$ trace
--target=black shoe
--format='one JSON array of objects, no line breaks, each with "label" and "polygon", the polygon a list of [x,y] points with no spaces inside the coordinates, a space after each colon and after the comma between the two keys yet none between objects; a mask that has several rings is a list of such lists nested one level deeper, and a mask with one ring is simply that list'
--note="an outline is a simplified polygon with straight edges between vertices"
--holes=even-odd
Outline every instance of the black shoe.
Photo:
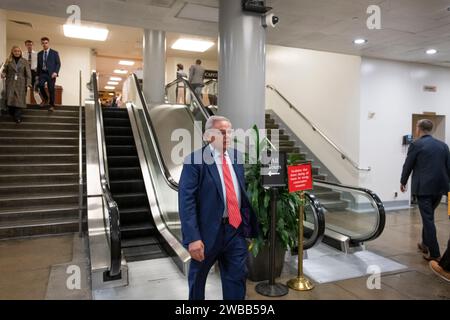
[{"label": "black shoe", "polygon": [[426,246],[422,243],[418,243],[417,246],[420,251],[425,254],[428,254],[429,252],[429,250],[427,246]]},{"label": "black shoe", "polygon": [[21,122],[21,119],[17,119],[14,121],[18,124],[22,123]]},{"label": "black shoe", "polygon": [[49,112],[53,112],[54,111],[54,107],[52,106],[50,106],[48,110]]},{"label": "black shoe", "polygon": [[442,257],[431,257],[429,253],[424,253],[423,256],[424,259],[428,261],[435,261],[440,262],[441,258]]}]

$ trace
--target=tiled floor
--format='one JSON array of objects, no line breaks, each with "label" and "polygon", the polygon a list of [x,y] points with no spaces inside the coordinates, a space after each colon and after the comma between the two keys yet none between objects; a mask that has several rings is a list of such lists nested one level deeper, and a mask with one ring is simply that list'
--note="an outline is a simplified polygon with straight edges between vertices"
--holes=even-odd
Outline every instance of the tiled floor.
[{"label": "tiled floor", "polygon": [[[317,283],[313,291],[303,292],[289,291],[288,295],[276,299],[446,299],[450,300],[450,284],[439,279],[429,270],[427,262],[421,257],[416,248],[421,230],[420,214],[417,209],[388,212],[385,231],[379,239],[366,244],[367,250],[406,266],[406,270],[384,273],[381,277],[381,289],[368,290],[367,285],[368,276],[325,283]],[[0,241],[0,299],[90,299],[91,295],[88,284],[88,275],[83,271],[86,266],[86,250],[83,245],[73,240],[78,237],[71,235],[21,240]],[[172,264],[170,260],[161,259],[161,261],[152,261],[153,267],[145,262],[130,263],[130,287],[124,288],[93,292],[93,297],[99,299],[187,299],[187,281]],[[443,253],[450,234],[450,222],[445,205],[438,209],[436,216],[436,224],[438,231],[438,238]],[[65,285],[68,275],[65,271],[70,264],[80,265],[82,272],[82,287],[80,291],[67,290]],[[221,299],[220,281],[217,273],[212,273],[208,279],[207,292],[207,299]],[[252,300],[261,299],[270,299],[255,293],[255,283],[248,281],[247,298]],[[284,283],[295,275],[295,269],[286,268],[278,282]],[[161,271],[172,269],[170,273]]]}]

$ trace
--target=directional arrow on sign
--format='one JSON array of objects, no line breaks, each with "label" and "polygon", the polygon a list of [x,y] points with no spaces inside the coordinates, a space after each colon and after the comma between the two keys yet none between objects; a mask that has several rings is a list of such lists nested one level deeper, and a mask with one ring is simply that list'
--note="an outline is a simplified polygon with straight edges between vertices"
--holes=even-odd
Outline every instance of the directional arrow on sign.
[{"label": "directional arrow on sign", "polygon": [[273,172],[269,171],[268,174],[270,176],[276,175],[280,175],[280,173],[278,172]]}]

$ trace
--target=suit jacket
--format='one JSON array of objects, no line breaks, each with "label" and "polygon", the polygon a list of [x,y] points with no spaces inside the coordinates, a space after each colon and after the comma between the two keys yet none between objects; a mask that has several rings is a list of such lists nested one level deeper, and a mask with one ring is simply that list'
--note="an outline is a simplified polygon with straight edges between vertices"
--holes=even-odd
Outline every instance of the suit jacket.
[{"label": "suit jacket", "polygon": [[449,147],[445,143],[434,138],[430,135],[425,135],[410,145],[407,157],[403,167],[401,178],[401,184],[406,185],[412,170],[412,193],[415,195],[444,195],[449,191],[450,161]]},{"label": "suit jacket", "polygon": [[[179,211],[182,229],[183,243],[186,247],[193,241],[202,240],[205,246],[205,253],[206,255],[213,246],[218,234],[224,210],[224,198],[219,173],[209,146],[207,146],[190,154],[185,160],[179,183]],[[229,153],[240,187],[241,195],[240,212],[241,210],[243,233],[246,238],[255,238],[258,234],[258,224],[256,215],[253,210],[247,195],[245,187],[244,166],[238,162],[241,156],[237,151],[233,150]]]},{"label": "suit jacket", "polygon": [[205,69],[200,65],[194,64],[196,65],[192,65],[189,70],[189,82],[192,84],[203,84]]},{"label": "suit jacket", "polygon": [[[50,48],[48,53],[47,60],[47,69],[50,76],[54,73],[60,74],[59,73],[61,65],[60,58],[58,52]],[[38,63],[37,70],[39,76],[43,71],[43,64],[44,52],[43,50],[38,53]]]}]

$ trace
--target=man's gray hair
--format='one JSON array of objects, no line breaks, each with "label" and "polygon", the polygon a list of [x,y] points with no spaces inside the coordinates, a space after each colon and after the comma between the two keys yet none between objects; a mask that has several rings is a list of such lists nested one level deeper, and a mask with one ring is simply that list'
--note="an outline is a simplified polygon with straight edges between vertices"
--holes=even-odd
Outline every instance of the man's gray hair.
[{"label": "man's gray hair", "polygon": [[213,128],[216,121],[225,121],[231,124],[231,122],[228,118],[221,116],[217,116],[215,115],[208,118],[205,124],[205,131],[209,130]]}]

